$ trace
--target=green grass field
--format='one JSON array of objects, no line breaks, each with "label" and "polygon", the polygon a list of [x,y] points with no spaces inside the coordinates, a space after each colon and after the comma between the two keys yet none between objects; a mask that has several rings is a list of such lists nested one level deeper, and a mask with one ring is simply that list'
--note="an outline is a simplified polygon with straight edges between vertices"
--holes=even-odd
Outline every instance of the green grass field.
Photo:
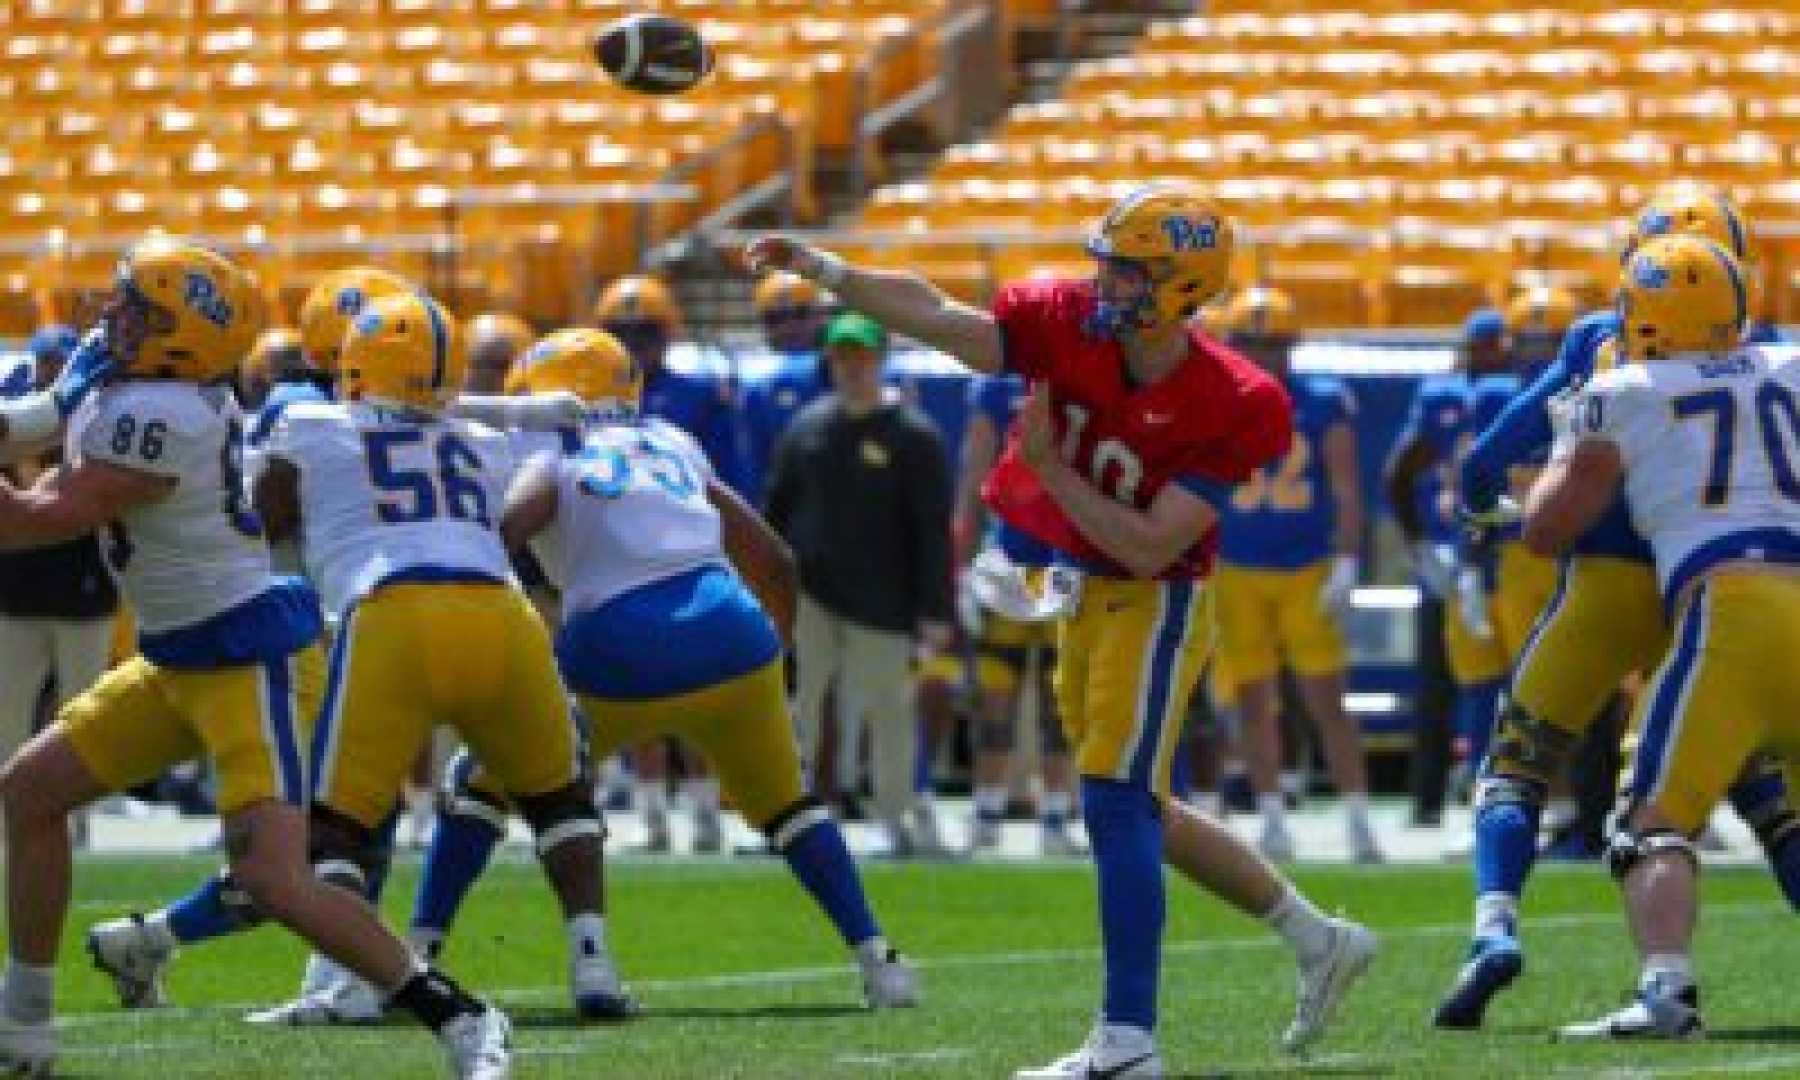
[{"label": "green grass field", "polygon": [[[611,936],[623,970],[647,1007],[643,1018],[612,1027],[576,1024],[564,1005],[563,932],[533,866],[508,859],[481,882],[448,953],[449,969],[514,1013],[520,1077],[997,1077],[1068,1050],[1083,1036],[1095,1006],[1098,968],[1090,870],[1084,865],[945,864],[868,867],[868,886],[890,936],[922,965],[926,1004],[913,1012],[865,1013],[847,955],[777,862],[619,862],[612,870]],[[1699,954],[1712,1037],[1700,1045],[1619,1047],[1553,1045],[1546,1034],[1559,1022],[1591,1015],[1622,1000],[1634,975],[1615,889],[1598,869],[1546,870],[1532,886],[1526,975],[1495,1008],[1482,1034],[1435,1034],[1426,1014],[1461,956],[1467,920],[1467,874],[1461,868],[1303,869],[1298,876],[1321,904],[1359,915],[1384,935],[1383,955],[1310,1059],[1285,1058],[1275,1044],[1291,1008],[1292,970],[1287,952],[1271,934],[1182,884],[1173,885],[1163,996],[1162,1047],[1174,1076],[1674,1076],[1743,1073],[1800,1077],[1800,1037],[1792,975],[1800,966],[1800,937],[1768,879],[1757,869],[1709,871]],[[206,859],[97,856],[81,863],[60,991],[64,1073],[100,1077],[404,1077],[441,1075],[436,1045],[409,1025],[320,1031],[264,1030],[241,1023],[243,1009],[290,994],[303,956],[295,940],[271,928],[180,955],[170,985],[177,1009],[123,1014],[79,945],[88,922],[170,898],[212,867]],[[417,876],[415,863],[398,870],[389,913],[401,919]]]}]

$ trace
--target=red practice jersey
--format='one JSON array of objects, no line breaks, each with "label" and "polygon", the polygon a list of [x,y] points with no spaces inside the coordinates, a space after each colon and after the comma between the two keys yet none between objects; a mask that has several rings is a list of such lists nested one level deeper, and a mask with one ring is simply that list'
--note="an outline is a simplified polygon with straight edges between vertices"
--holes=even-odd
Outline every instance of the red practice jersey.
[{"label": "red practice jersey", "polygon": [[[1006,369],[1050,388],[1060,455],[1112,499],[1146,510],[1167,484],[1178,483],[1218,506],[1231,488],[1288,451],[1291,434],[1291,404],[1279,382],[1230,349],[1195,330],[1189,332],[1190,350],[1187,360],[1157,383],[1133,387],[1118,343],[1090,337],[1084,329],[1098,302],[1092,281],[1035,279],[1002,288],[992,307],[1002,334]],[[1117,577],[1132,576],[1079,531],[1021,458],[1015,424],[1001,459],[983,485],[983,500],[1009,525],[1045,543],[1092,572]],[[1217,547],[1216,524],[1160,576],[1169,579],[1204,577],[1210,570]]]}]

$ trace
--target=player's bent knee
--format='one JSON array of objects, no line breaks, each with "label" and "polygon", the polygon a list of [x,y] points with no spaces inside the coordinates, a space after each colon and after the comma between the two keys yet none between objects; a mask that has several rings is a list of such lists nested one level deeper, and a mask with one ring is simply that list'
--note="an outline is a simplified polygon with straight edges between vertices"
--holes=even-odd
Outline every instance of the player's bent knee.
[{"label": "player's bent knee", "polygon": [[86,788],[93,784],[86,767],[67,740],[46,732],[29,741],[0,767],[0,806],[9,820],[17,824],[27,821],[60,820],[88,800]]},{"label": "player's bent knee", "polygon": [[450,815],[469,817],[482,821],[498,832],[504,833],[509,809],[504,796],[488,789],[471,753],[466,748],[459,751],[446,769],[440,792],[443,812]]},{"label": "player's bent knee", "polygon": [[808,830],[819,824],[832,821],[830,811],[815,797],[806,794],[762,824],[752,822],[753,826],[762,831],[776,851],[784,851],[791,843]]},{"label": "player's bent knee", "polygon": [[1578,737],[1535,716],[1517,702],[1515,697],[1509,694],[1500,716],[1496,736],[1490,754],[1494,772],[1546,783],[1562,772],[1577,747]]},{"label": "player's bent knee", "polygon": [[540,859],[565,843],[588,840],[597,842],[605,837],[605,830],[593,800],[592,785],[583,778],[549,793],[515,797],[515,802],[534,833],[536,851]]}]

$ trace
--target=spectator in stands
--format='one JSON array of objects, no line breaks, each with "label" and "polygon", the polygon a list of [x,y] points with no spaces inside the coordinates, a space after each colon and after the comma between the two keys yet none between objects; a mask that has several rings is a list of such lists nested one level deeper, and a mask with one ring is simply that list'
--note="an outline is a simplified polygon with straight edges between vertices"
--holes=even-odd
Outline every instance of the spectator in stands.
[{"label": "spectator in stands", "polygon": [[797,275],[779,271],[762,279],[754,290],[753,301],[766,346],[780,364],[774,374],[743,389],[742,416],[747,495],[760,502],[770,458],[777,439],[799,411],[830,389],[830,377],[820,351],[823,332],[834,303],[819,286]]},{"label": "spectator in stands", "polygon": [[519,316],[506,312],[487,312],[476,316],[469,324],[469,365],[464,385],[465,391],[472,394],[499,394],[505,391],[509,372],[532,344],[535,338],[532,328]]},{"label": "spectator in stands", "polygon": [[[58,707],[87,689],[104,672],[108,661],[118,600],[113,580],[102,560],[99,537],[93,535],[53,546],[0,554],[0,759],[8,758],[47,717],[38,716],[39,704],[47,683],[54,683],[53,702]],[[61,325],[41,329],[31,340],[29,358],[1,381],[6,396],[15,397],[49,385],[76,344],[76,333]],[[11,466],[17,486],[29,485],[43,469],[53,467],[58,455],[54,452],[39,460]]]},{"label": "spectator in stands", "polygon": [[855,786],[862,720],[867,717],[871,734],[875,809],[898,857],[916,852],[912,818],[922,814],[912,789],[918,736],[912,710],[909,671],[916,636],[930,653],[947,647],[951,638],[950,476],[942,439],[922,412],[882,385],[882,367],[888,341],[884,329],[860,312],[843,312],[826,330],[825,351],[836,390],[804,409],[777,444],[768,487],[767,517],[794,549],[800,565],[802,592],[796,627],[799,726],[807,760],[817,766],[826,692],[836,682],[840,722],[837,783],[846,790]]}]

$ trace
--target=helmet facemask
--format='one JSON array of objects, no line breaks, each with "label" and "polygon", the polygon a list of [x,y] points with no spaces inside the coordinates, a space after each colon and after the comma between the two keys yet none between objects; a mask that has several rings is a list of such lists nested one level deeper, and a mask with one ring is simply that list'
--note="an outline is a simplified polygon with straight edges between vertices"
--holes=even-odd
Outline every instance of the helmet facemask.
[{"label": "helmet facemask", "polygon": [[[129,371],[135,366],[145,345],[151,338],[170,335],[178,327],[178,321],[173,314],[147,297],[129,276],[121,275],[113,293],[102,309],[99,318],[105,330],[108,346],[120,371]],[[164,373],[151,371],[133,373],[152,377]]]}]

